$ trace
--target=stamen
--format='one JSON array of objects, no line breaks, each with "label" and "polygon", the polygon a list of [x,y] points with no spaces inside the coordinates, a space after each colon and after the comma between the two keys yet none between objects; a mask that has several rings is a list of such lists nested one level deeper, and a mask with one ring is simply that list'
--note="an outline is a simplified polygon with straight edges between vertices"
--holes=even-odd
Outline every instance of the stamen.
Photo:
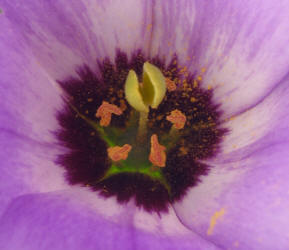
[{"label": "stamen", "polygon": [[169,79],[170,78],[165,78],[166,86],[169,92],[175,91],[177,87],[176,86],[175,82]]},{"label": "stamen", "polygon": [[103,101],[101,105],[97,110],[97,112],[95,116],[99,118],[99,117],[101,118],[100,123],[101,126],[106,127],[110,124],[111,118],[111,114],[120,115],[123,113],[122,110],[115,105],[113,104],[109,104],[108,102],[104,101]]},{"label": "stamen", "polygon": [[109,147],[107,151],[108,151],[108,155],[111,160],[115,161],[126,160],[128,156],[128,154],[131,150],[132,149],[131,145],[127,144],[126,144],[121,147],[119,146]]},{"label": "stamen", "polygon": [[173,127],[177,129],[181,129],[185,127],[184,126],[186,122],[186,116],[180,111],[176,109],[177,110],[172,111],[170,115],[166,117],[167,120],[173,123]]},{"label": "stamen", "polygon": [[166,159],[166,153],[164,152],[166,149],[164,146],[159,144],[157,135],[155,134],[154,133],[151,137],[151,151],[149,156],[149,160],[153,163],[154,166],[163,167],[165,167]]}]

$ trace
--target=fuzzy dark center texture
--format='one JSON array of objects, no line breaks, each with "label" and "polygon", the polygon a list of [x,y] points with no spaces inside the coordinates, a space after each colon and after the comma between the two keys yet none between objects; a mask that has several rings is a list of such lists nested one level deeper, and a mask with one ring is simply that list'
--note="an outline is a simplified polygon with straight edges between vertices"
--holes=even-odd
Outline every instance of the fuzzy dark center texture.
[{"label": "fuzzy dark center texture", "polygon": [[[71,77],[59,82],[65,93],[64,98],[66,105],[58,114],[57,118],[61,126],[61,130],[57,132],[57,137],[63,146],[69,149],[67,153],[58,157],[57,162],[65,168],[67,180],[71,184],[80,184],[87,187],[105,197],[115,196],[118,202],[125,203],[133,198],[137,206],[143,208],[147,211],[160,213],[168,210],[168,205],[183,198],[189,188],[197,185],[200,181],[200,176],[209,174],[210,166],[199,161],[213,157],[217,154],[221,140],[226,133],[226,129],[222,128],[220,121],[220,112],[217,105],[212,102],[213,89],[202,89],[202,79],[194,75],[178,64],[177,56],[174,56],[167,67],[160,58],[146,58],[140,51],[136,51],[129,60],[126,54],[118,50],[114,63],[106,59],[97,64],[97,71],[83,65],[77,72],[79,77],[75,78]],[[137,125],[134,120],[136,114],[132,107],[125,101],[124,86],[129,70],[133,69],[141,80],[143,64],[147,61],[158,67],[166,77],[176,83],[178,87],[175,91],[167,92],[165,97],[157,109],[150,109],[147,126],[150,134],[156,134],[161,138],[166,138],[166,143],[171,145],[166,150],[166,166],[155,170],[148,168],[141,171],[139,167],[144,160],[141,155],[128,162],[128,168],[115,164],[108,156],[108,144],[105,135],[109,134],[111,139],[124,143],[132,141],[130,129]],[[119,116],[112,115],[110,126],[102,133],[92,124],[99,124],[99,120],[96,116],[96,111],[103,101],[125,108],[123,114]],[[185,127],[177,139],[170,142],[169,135],[172,123],[165,118],[176,108],[186,116]]]}]

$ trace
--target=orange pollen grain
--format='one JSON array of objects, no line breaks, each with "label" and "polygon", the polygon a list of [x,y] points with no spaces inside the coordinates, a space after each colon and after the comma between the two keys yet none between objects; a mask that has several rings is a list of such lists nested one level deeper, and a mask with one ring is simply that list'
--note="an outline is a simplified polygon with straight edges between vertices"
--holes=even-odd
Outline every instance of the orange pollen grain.
[{"label": "orange pollen grain", "polygon": [[161,167],[165,167],[166,159],[166,153],[164,152],[166,149],[164,146],[159,144],[157,135],[155,134],[154,133],[151,137],[151,149],[149,157],[150,162],[155,166]]},{"label": "orange pollen grain", "polygon": [[177,87],[176,86],[175,82],[169,79],[170,78],[165,78],[166,86],[169,92],[174,91],[175,91]]},{"label": "orange pollen grain", "polygon": [[126,144],[121,147],[119,146],[109,147],[107,151],[108,153],[109,158],[114,161],[126,160],[128,156],[128,154],[131,150],[132,149],[131,145],[127,144]]},{"label": "orange pollen grain", "polygon": [[186,116],[180,111],[176,109],[177,110],[172,111],[170,115],[166,117],[167,120],[173,123],[173,124],[176,129],[180,129],[184,128],[186,121]]},{"label": "orange pollen grain", "polygon": [[111,114],[120,115],[123,113],[121,109],[115,105],[113,104],[111,104],[105,101],[103,101],[101,105],[97,110],[97,112],[95,116],[99,118],[99,117],[101,118],[100,123],[100,125],[106,127],[110,124],[111,118]]}]

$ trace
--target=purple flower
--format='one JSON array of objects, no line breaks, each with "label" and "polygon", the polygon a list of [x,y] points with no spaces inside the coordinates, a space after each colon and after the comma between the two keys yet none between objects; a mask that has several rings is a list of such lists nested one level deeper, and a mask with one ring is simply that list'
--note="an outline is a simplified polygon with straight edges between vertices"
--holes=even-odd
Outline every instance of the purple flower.
[{"label": "purple flower", "polygon": [[[287,249],[289,237],[289,167],[289,75],[289,35],[289,1],[251,0],[186,1],[96,0],[26,0],[22,2],[14,0],[1,0],[0,67],[1,76],[0,95],[1,104],[0,111],[1,128],[0,133],[0,205],[0,249],[54,250],[71,249]],[[58,81],[70,76],[77,76],[75,70],[77,66],[86,64],[99,75],[96,61],[107,57],[113,61],[116,54],[116,49],[120,49],[130,56],[134,51],[141,49],[146,57],[162,57],[167,63],[177,53],[180,65],[186,66],[193,75],[202,75],[202,87],[214,90],[213,101],[221,105],[223,125],[231,131],[223,139],[220,152],[213,158],[200,161],[212,167],[208,175],[201,177],[201,182],[187,192],[184,198],[170,205],[167,213],[159,214],[139,209],[132,200],[125,204],[119,204],[114,196],[106,199],[79,185],[69,185],[64,177],[65,170],[55,163],[56,156],[67,153],[67,148],[60,145],[53,133],[61,128],[55,114],[65,106]]]}]

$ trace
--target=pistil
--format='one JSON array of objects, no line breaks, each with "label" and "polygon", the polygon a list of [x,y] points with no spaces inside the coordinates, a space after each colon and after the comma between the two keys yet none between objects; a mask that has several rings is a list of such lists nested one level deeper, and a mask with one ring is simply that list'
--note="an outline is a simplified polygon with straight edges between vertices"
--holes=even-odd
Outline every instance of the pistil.
[{"label": "pistil", "polygon": [[146,137],[147,133],[147,126],[148,116],[148,112],[140,112],[139,122],[138,127],[138,131],[137,138],[139,142],[142,142],[144,137]]},{"label": "pistil", "polygon": [[156,67],[150,63],[146,62],[143,67],[143,78],[141,83],[139,83],[136,73],[132,70],[130,70],[125,83],[125,95],[128,102],[136,111],[140,112],[139,118],[138,139],[142,139],[146,136],[147,130],[147,125],[149,109],[150,107],[156,109],[163,99],[165,95],[166,91],[166,86],[165,79],[161,71]]}]

